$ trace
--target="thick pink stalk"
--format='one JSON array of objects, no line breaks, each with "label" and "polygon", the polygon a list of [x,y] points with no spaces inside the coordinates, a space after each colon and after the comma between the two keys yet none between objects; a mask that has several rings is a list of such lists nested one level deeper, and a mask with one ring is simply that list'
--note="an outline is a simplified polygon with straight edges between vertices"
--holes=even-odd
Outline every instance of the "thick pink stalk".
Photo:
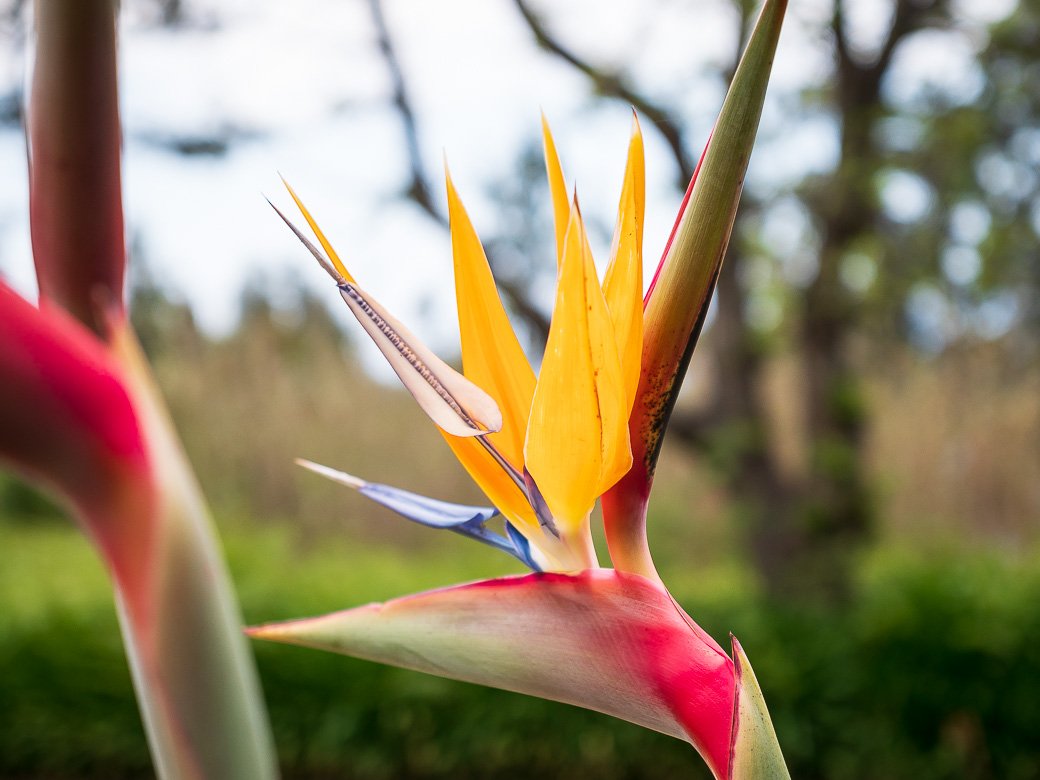
[{"label": "thick pink stalk", "polygon": [[127,389],[123,372],[103,346],[84,328],[60,311],[52,311],[47,317],[0,282],[0,332],[3,336],[0,352],[0,459],[27,478],[44,485],[65,501],[84,530],[100,550],[127,601],[127,608],[140,618],[151,588],[156,527],[147,519],[155,515],[156,499],[149,455],[142,430]]},{"label": "thick pink stalk", "polygon": [[104,330],[102,309],[123,306],[123,280],[126,255],[120,183],[120,131],[116,77],[115,0],[38,0],[35,4],[36,52],[26,124],[30,181],[31,236],[42,303],[59,305],[101,336]]},{"label": "thick pink stalk", "polygon": [[37,309],[0,286],[0,459],[62,499],[100,551],[112,574],[127,653],[158,776],[181,779],[272,778],[278,774],[258,685],[231,587],[205,506],[130,329],[122,301],[125,258],[119,167],[120,135],[117,101],[114,0],[38,0],[36,4],[36,55],[27,124],[32,239],[43,309]]},{"label": "thick pink stalk", "polygon": [[40,311],[0,283],[0,462],[59,497],[100,552],[112,574],[127,651],[158,774],[165,778],[272,778],[276,773],[260,698],[230,585],[202,502],[124,321],[118,313],[110,320],[112,349],[59,309]]}]

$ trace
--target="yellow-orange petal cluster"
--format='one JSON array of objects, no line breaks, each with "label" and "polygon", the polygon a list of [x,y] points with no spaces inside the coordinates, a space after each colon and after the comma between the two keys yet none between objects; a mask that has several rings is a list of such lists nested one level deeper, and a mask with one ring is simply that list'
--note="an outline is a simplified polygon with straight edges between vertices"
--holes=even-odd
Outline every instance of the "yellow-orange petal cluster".
[{"label": "yellow-orange petal cluster", "polygon": [[[638,383],[642,345],[642,243],[645,182],[642,138],[637,121],[633,125],[610,260],[602,285],[599,280],[577,199],[570,198],[549,125],[542,121],[548,180],[553,205],[557,262],[556,296],[547,344],[537,379],[514,331],[497,290],[485,252],[450,176],[445,176],[464,375],[459,376],[375,303],[357,302],[360,288],[295,192],[290,193],[328,257],[327,264],[313,245],[308,246],[336,278],[347,303],[392,363],[405,384],[441,430],[453,452],[496,507],[540,551],[549,568],[570,569],[597,566],[589,528],[589,516],[597,498],[621,478],[632,465],[628,421]],[[486,397],[497,410],[487,408]]]}]

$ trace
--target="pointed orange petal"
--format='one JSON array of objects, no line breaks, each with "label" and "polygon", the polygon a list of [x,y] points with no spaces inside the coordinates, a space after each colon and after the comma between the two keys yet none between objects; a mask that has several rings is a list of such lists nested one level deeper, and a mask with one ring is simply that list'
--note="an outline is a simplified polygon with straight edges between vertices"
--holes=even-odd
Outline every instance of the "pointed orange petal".
[{"label": "pointed orange petal", "polygon": [[578,207],[575,202],[565,241],[556,299],[545,355],[534,397],[525,448],[526,464],[564,533],[578,533],[596,498],[628,469],[631,458],[628,441],[626,401],[617,349],[604,298],[600,289]]},{"label": "pointed orange petal", "polygon": [[586,265],[585,271],[586,297],[591,305],[587,306],[590,338],[596,370],[596,394],[602,410],[604,454],[598,489],[600,495],[613,485],[630,469],[632,461],[628,424],[629,412],[619,349],[603,290],[598,280],[588,236],[576,200],[573,208],[577,213]]},{"label": "pointed orange petal", "polygon": [[282,180],[284,185],[327,254],[336,270],[349,282],[354,283],[354,279],[328,240],[307,208],[291,186],[283,177]]},{"label": "pointed orange petal", "polygon": [[[446,175],[446,180],[464,373],[467,377],[483,388],[497,401],[503,417],[502,429],[487,438],[518,471],[523,469],[523,446],[535,383],[534,373],[517,339],[502,305],[482,246],[450,177]],[[526,497],[514,481],[478,441],[458,438],[445,433],[445,439],[460,462],[489,499],[516,526],[528,535],[540,535],[539,525]]]},{"label": "pointed orange petal", "polygon": [[503,418],[502,430],[487,437],[518,470],[522,470],[524,440],[535,384],[535,375],[512,328],[497,291],[492,273],[478,237],[450,177],[446,175],[447,194],[454,263],[455,284],[464,372],[465,376],[489,394],[497,403]]},{"label": "pointed orange petal", "polygon": [[634,118],[624,182],[612,247],[611,260],[604,279],[604,294],[613,326],[623,373],[628,409],[632,408],[639,379],[642,347],[643,310],[642,303],[642,247],[645,195],[645,176],[643,143],[638,121]]},{"label": "pointed orange petal", "polygon": [[570,204],[564,177],[554,141],[546,118],[543,112],[542,119],[543,141],[548,180],[553,206],[558,265],[562,261],[564,246],[564,241],[570,217]]}]

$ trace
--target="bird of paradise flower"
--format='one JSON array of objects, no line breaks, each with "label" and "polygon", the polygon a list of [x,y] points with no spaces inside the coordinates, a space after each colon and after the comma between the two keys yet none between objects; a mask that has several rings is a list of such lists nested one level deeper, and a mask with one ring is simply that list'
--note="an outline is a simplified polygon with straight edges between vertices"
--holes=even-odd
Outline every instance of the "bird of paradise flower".
[{"label": "bird of paradise flower", "polygon": [[[580,570],[599,566],[590,531],[590,516],[595,500],[628,471],[632,461],[627,425],[638,381],[642,341],[642,262],[641,243],[644,172],[642,136],[635,121],[611,263],[600,288],[577,198],[569,205],[562,173],[548,125],[542,122],[557,218],[558,292],[541,372],[537,379],[503,309],[485,253],[449,175],[446,179],[464,369],[463,376],[439,359],[354,279],[294,190],[288,189],[325,251],[315,246],[279,211],[281,216],[336,282],[342,297],[422,408],[436,424],[456,456],[496,507],[481,508],[450,504],[363,480],[304,460],[301,465],[341,483],[419,523],[457,531],[508,552],[536,571]],[[486,523],[500,513],[505,516],[504,535],[491,531]]]},{"label": "bird of paradise flower", "polygon": [[[663,585],[650,556],[645,529],[647,503],[663,430],[703,320],[727,245],[786,3],[767,0],[737,71],[714,132],[691,183],[656,276],[643,300],[642,250],[645,185],[643,139],[634,120],[609,264],[602,282],[598,279],[577,197],[569,197],[553,138],[543,118],[543,138],[555,223],[558,286],[540,374],[535,375],[509,323],[479,239],[450,178],[446,177],[463,366],[461,375],[442,361],[359,285],[293,189],[288,190],[320,244],[316,246],[279,210],[280,215],[334,280],[342,298],[494,506],[476,507],[446,503],[300,460],[305,467],[348,486],[416,522],[472,537],[513,555],[536,573],[457,586],[322,616],[251,628],[253,637],[314,647],[589,707],[691,742],[718,778],[787,777],[787,771],[756,680],[737,640],[731,657],[680,608]],[[614,568],[601,568],[592,541],[589,516],[597,499],[602,499],[606,538]],[[488,525],[499,513],[504,517],[501,534]]]}]

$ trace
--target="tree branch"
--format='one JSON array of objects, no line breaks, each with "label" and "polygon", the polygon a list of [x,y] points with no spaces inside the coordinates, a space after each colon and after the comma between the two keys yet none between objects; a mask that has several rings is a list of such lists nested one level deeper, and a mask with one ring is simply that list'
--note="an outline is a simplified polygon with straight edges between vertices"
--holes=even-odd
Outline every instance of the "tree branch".
[{"label": "tree branch", "polygon": [[[409,182],[404,194],[417,205],[432,219],[445,228],[449,227],[449,217],[433,198],[431,185],[421,151],[419,125],[407,87],[406,80],[382,8],[381,0],[367,0],[376,34],[377,44],[390,75],[392,86],[392,103],[400,118],[405,139],[409,165]],[[497,285],[513,311],[525,321],[543,343],[549,332],[549,321],[545,314],[534,305],[523,285],[515,281],[497,278]],[[485,242],[489,263],[494,270],[496,264],[493,254],[489,248],[490,242]]]},{"label": "tree branch", "polygon": [[419,141],[418,125],[399,60],[383,13],[381,0],[369,0],[368,4],[376,34],[377,44],[390,76],[392,85],[392,103],[400,116],[408,155],[410,180],[406,192],[407,197],[417,204],[434,220],[447,228],[448,222],[446,215],[438,208],[433,200]]},{"label": "tree branch", "polygon": [[678,118],[667,109],[633,87],[623,74],[611,72],[595,66],[579,56],[554,37],[543,22],[524,0],[513,0],[516,6],[539,46],[568,63],[587,77],[599,94],[624,101],[632,106],[654,126],[668,145],[678,170],[677,185],[681,190],[685,189],[693,173],[693,162],[687,151],[688,146],[684,128]]},{"label": "tree branch", "polygon": [[901,42],[910,35],[922,29],[938,26],[931,16],[935,15],[941,17],[947,12],[947,0],[897,0],[889,31],[874,62],[866,64],[857,63],[853,56],[845,30],[844,8],[846,0],[836,0],[830,28],[835,40],[835,51],[839,78],[842,90],[846,99],[873,103],[877,102],[882,78],[890,67],[896,50]]}]

